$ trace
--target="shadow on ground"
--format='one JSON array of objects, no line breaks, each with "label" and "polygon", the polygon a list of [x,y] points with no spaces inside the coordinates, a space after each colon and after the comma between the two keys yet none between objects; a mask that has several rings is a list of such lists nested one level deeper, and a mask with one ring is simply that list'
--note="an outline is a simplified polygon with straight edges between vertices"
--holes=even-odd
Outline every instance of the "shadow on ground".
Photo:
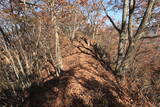
[{"label": "shadow on ground", "polygon": [[[84,77],[79,77],[75,76],[75,72],[74,70],[70,70],[68,71],[64,71],[62,72],[62,76],[59,78],[53,79],[46,82],[41,86],[35,85],[35,84],[31,86],[30,91],[30,95],[25,101],[23,106],[28,107],[123,107],[124,105],[117,101],[117,99],[115,95],[114,96],[112,91],[119,92],[121,92],[115,84],[111,84],[114,86],[111,86],[103,84],[96,80],[95,80],[93,76],[92,79],[88,79]],[[83,88],[83,91],[79,92],[79,88]],[[114,83],[110,80],[104,80],[110,82]],[[73,89],[74,92],[68,92]],[[123,93],[118,93],[120,97],[120,95]],[[71,87],[68,86],[72,85],[71,86]],[[75,85],[76,83],[76,87]]]},{"label": "shadow on ground", "polygon": [[89,46],[85,41],[79,40],[83,42],[74,42],[73,46],[69,41],[67,47],[68,48],[63,48],[62,51],[62,56],[66,56],[67,57],[63,57],[63,62],[64,68],[62,72],[61,70],[61,75],[59,78],[55,78],[47,81],[43,84],[41,86],[33,85],[32,86],[29,91],[29,96],[25,101],[23,105],[25,107],[118,107],[129,106],[131,101],[130,99],[125,93],[122,87],[120,87],[116,81],[116,79],[112,72],[110,67],[108,63],[103,60],[102,59],[106,55],[102,52],[100,52],[104,50],[99,50],[98,47],[90,46]]}]

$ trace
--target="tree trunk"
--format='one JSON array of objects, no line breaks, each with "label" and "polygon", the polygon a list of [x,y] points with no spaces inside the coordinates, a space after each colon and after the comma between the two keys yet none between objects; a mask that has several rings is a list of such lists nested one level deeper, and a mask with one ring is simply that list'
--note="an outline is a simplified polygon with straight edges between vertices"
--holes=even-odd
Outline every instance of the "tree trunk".
[{"label": "tree trunk", "polygon": [[58,32],[55,32],[56,42],[55,41],[56,45],[56,53],[55,51],[56,55],[57,66],[57,70],[56,75],[59,77],[61,69],[63,69],[62,59],[60,47],[59,37]]},{"label": "tree trunk", "polygon": [[[51,22],[52,20],[52,25],[54,25],[53,32],[54,30],[55,36],[55,43],[56,47],[55,51],[56,57],[56,64],[57,62],[56,66],[57,70],[56,68],[56,74],[58,78],[60,74],[60,72],[63,68],[62,59],[60,47],[59,37],[58,30],[57,22],[56,17],[54,14],[54,10],[52,9],[51,13],[52,17]],[[52,5],[51,3],[52,8],[54,8],[54,1],[52,1]]]},{"label": "tree trunk", "polygon": [[126,55],[126,53],[128,46],[128,39],[127,24],[127,19],[129,7],[129,0],[125,0],[123,5],[123,9],[122,22],[121,30],[119,38],[118,56],[117,60],[116,71],[120,73],[123,71],[123,67],[122,66],[124,59]]},{"label": "tree trunk", "polygon": [[77,28],[76,26],[77,16],[76,11],[75,10],[74,17],[74,23],[73,30],[71,38],[72,41],[75,37],[76,32]]},{"label": "tree trunk", "polygon": [[122,73],[123,69],[122,65],[124,61],[126,54],[126,53],[128,46],[128,34],[126,32],[122,32],[120,35],[119,41],[118,54],[117,62],[116,69],[117,72]]}]

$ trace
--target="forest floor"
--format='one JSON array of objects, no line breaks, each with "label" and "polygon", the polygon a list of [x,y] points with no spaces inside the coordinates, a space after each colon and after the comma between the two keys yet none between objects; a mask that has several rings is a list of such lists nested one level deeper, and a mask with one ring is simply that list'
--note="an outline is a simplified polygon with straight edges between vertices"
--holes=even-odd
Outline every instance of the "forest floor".
[{"label": "forest floor", "polygon": [[[130,106],[132,102],[131,98],[127,95],[126,90],[122,87],[119,86],[115,77],[110,70],[106,71],[99,61],[90,55],[85,53],[89,53],[88,49],[92,50],[92,41],[76,41],[72,43],[71,43],[69,39],[65,37],[65,39],[61,46],[62,50],[63,69],[59,78],[51,78],[46,80],[43,85],[36,88],[34,86],[34,88],[27,99],[26,100],[24,104],[24,106],[29,107],[106,107],[110,106],[115,107],[126,106]],[[73,46],[73,44],[75,45],[77,46]],[[76,48],[79,47],[81,48]]]}]

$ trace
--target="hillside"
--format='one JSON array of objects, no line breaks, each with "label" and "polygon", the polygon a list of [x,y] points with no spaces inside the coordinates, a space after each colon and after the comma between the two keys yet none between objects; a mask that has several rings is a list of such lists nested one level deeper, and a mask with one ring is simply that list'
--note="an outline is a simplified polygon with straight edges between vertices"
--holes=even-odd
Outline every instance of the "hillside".
[{"label": "hillside", "polygon": [[[36,65],[38,62],[40,67],[36,68],[34,65],[31,73],[26,72],[23,76],[20,71],[18,80],[15,74],[17,71],[13,72],[10,66],[17,62],[15,55],[21,56],[21,54],[17,54],[15,49],[9,49],[11,55],[13,55],[14,63],[3,48],[1,50],[1,59],[0,61],[2,73],[1,81],[2,80],[0,89],[0,105],[4,106],[8,106],[12,105],[16,106],[33,107],[89,107],[87,106],[96,107],[105,107],[107,106],[112,107],[145,106],[153,106],[159,104],[159,76],[159,51],[154,49],[158,46],[152,43],[156,43],[160,40],[159,39],[151,41],[146,40],[137,53],[139,53],[136,57],[136,62],[134,62],[133,71],[126,72],[125,78],[120,78],[116,75],[111,62],[110,58],[116,55],[111,52],[107,53],[108,51],[104,50],[97,42],[97,40],[93,40],[86,36],[78,35],[75,39],[71,40],[66,36],[60,36],[60,44],[63,66],[59,77],[55,76],[56,69],[55,65],[51,62],[51,57],[44,57],[49,53],[45,52],[45,48],[40,48],[33,61]],[[50,39],[49,43],[50,45],[50,51],[53,57],[55,57],[55,48],[54,39]],[[26,46],[32,46],[32,48],[25,48],[26,54],[30,54],[35,55],[34,50],[34,44]],[[24,63],[25,59],[21,59],[22,63]],[[6,73],[9,79],[6,81]],[[23,65],[25,71],[25,65]],[[15,86],[13,88],[9,86]]]},{"label": "hillside", "polygon": [[160,1],[158,0],[0,0],[0,83],[0,107],[149,107],[160,107],[160,32]]},{"label": "hillside", "polygon": [[[123,88],[119,86],[114,75],[113,75],[111,71],[106,71],[102,66],[99,61],[90,55],[85,53],[91,53],[87,50],[89,49],[93,50],[93,44],[92,42],[90,47],[82,40],[78,40],[81,42],[73,42],[73,44],[77,46],[73,46],[72,44],[66,37],[64,41],[62,44],[62,52],[64,69],[61,71],[61,75],[60,78],[55,78],[47,80],[42,86],[36,88],[31,92],[24,105],[27,107],[81,107],[85,107],[92,106],[96,107],[115,106],[119,107],[122,106],[127,106],[131,105],[132,101]],[[77,47],[79,47],[78,46],[82,46],[80,51]]]}]

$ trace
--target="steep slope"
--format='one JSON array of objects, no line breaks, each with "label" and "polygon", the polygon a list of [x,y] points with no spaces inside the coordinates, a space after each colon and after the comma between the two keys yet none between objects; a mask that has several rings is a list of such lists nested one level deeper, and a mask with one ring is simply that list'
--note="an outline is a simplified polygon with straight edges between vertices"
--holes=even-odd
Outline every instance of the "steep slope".
[{"label": "steep slope", "polygon": [[[64,67],[59,78],[54,78],[49,80],[45,82],[43,86],[33,87],[32,88],[32,92],[31,90],[30,95],[26,100],[24,104],[25,107],[93,107],[102,107],[113,106],[117,107],[124,106],[130,106],[132,102],[132,101],[128,95],[126,94],[124,89],[117,84],[115,76],[110,72],[112,71],[106,71],[100,62],[92,55],[93,45],[94,43],[88,39],[84,38],[81,37],[71,43],[69,39],[65,37],[63,37],[62,41],[64,41],[61,46],[62,51],[63,63]],[[99,50],[95,50],[93,51],[97,51]]]}]

